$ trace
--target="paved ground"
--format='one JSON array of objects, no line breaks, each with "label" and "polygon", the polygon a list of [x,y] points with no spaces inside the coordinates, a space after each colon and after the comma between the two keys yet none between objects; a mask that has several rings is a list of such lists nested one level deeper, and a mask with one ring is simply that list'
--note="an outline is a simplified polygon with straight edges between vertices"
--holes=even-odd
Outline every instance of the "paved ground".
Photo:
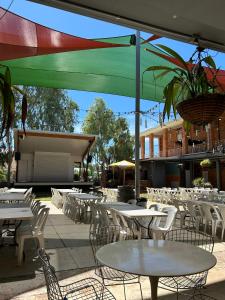
[{"label": "paved ground", "polygon": [[[46,248],[51,259],[51,263],[57,271],[57,275],[64,285],[82,278],[95,276],[93,271],[94,263],[92,252],[90,247],[88,234],[89,230],[89,226],[85,224],[75,224],[69,219],[63,215],[61,211],[57,209],[49,203],[46,204],[50,206],[50,214],[45,228]],[[16,266],[15,248],[10,246],[0,247],[0,300],[12,299],[15,300],[46,300],[47,298],[44,278],[42,272],[39,262],[34,256],[35,250],[35,244],[31,242],[26,244],[26,259],[24,265],[20,267]],[[225,243],[216,242],[214,252],[218,260],[216,267],[209,272],[208,281],[208,287],[205,293],[214,297],[219,300],[225,300]],[[141,299],[139,290],[137,285],[134,284],[127,287],[127,300],[136,300]],[[149,299],[149,282],[147,278],[141,278],[142,284],[144,299]],[[169,294],[166,290],[159,289],[160,300],[169,300],[176,299],[175,294]],[[122,287],[118,286],[111,289],[117,300],[124,299]],[[187,299],[187,297],[180,297],[179,299]]]}]

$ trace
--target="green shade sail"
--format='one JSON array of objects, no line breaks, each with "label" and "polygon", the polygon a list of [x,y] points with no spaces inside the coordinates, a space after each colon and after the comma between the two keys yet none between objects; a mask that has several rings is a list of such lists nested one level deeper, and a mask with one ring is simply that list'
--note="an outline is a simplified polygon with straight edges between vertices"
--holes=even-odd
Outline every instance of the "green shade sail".
[{"label": "green shade sail", "polygon": [[[96,40],[108,43],[123,44],[128,46],[119,47],[74,51],[43,55],[36,56],[5,61],[2,61],[1,64],[8,66],[11,71],[13,84],[20,85],[48,87],[56,88],[80,90],[119,95],[131,97],[135,97],[136,82],[135,78],[136,58],[136,51],[135,46],[130,45],[130,40],[131,36],[120,37]],[[172,74],[156,80],[157,72],[146,72],[143,76],[141,84],[141,98],[160,102],[163,101],[163,88],[171,78]],[[160,50],[150,44],[141,44],[141,75],[147,67],[151,65],[158,65],[175,66],[170,62],[146,51],[145,48],[160,52]]]}]

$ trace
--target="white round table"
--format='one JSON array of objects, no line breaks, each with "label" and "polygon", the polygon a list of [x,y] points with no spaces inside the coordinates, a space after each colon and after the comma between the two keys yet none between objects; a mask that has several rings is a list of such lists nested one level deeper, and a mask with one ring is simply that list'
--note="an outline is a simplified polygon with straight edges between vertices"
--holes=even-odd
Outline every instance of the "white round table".
[{"label": "white round table", "polygon": [[102,264],[117,270],[138,275],[147,276],[150,278],[151,286],[151,299],[154,300],[158,299],[157,294],[158,281],[160,277],[172,277],[190,275],[205,271],[211,269],[216,263],[216,259],[214,255],[198,247],[186,243],[160,240],[126,240],[105,245],[97,251],[96,256],[97,258]]}]

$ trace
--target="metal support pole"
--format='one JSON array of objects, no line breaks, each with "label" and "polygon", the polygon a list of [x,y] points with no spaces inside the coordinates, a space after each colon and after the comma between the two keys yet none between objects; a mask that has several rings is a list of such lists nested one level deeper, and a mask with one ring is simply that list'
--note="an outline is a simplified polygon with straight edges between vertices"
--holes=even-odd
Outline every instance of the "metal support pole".
[{"label": "metal support pole", "polygon": [[220,161],[218,158],[216,161],[216,172],[217,186],[218,190],[221,190],[221,168]]},{"label": "metal support pole", "polygon": [[140,148],[140,33],[138,30],[136,33],[136,91],[135,112],[135,193],[136,199],[140,197],[140,160],[139,162],[140,156],[139,152]]}]

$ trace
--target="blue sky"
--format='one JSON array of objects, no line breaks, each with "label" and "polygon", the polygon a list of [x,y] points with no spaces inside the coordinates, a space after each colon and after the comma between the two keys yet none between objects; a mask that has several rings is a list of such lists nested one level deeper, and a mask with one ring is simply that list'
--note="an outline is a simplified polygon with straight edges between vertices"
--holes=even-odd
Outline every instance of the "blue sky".
[{"label": "blue sky", "polygon": [[[10,10],[33,21],[52,28],[74,35],[87,38],[94,38],[127,35],[135,33],[135,30],[97,20],[71,13],[23,0],[14,0]],[[134,111],[135,100],[131,98],[111,95],[97,93],[76,91],[69,91],[69,95],[77,102],[81,109],[88,109],[96,97],[102,97],[113,111],[118,112]],[[160,39],[160,44],[165,44],[180,53],[184,58],[188,59],[194,49],[194,46],[164,38]],[[213,52],[210,53],[214,56],[218,66],[225,69],[224,54]],[[155,105],[155,102],[141,100],[141,109],[146,110]],[[134,115],[129,115],[127,118],[131,131],[134,132]],[[6,8],[10,5],[11,0],[1,0],[0,5]],[[145,129],[145,119],[142,119],[141,131]],[[83,121],[85,114],[84,112],[80,112],[80,121]],[[151,35],[148,33],[141,33],[142,37],[146,38]],[[150,127],[149,118],[147,120],[147,126]],[[79,126],[76,131],[79,131]]]}]

